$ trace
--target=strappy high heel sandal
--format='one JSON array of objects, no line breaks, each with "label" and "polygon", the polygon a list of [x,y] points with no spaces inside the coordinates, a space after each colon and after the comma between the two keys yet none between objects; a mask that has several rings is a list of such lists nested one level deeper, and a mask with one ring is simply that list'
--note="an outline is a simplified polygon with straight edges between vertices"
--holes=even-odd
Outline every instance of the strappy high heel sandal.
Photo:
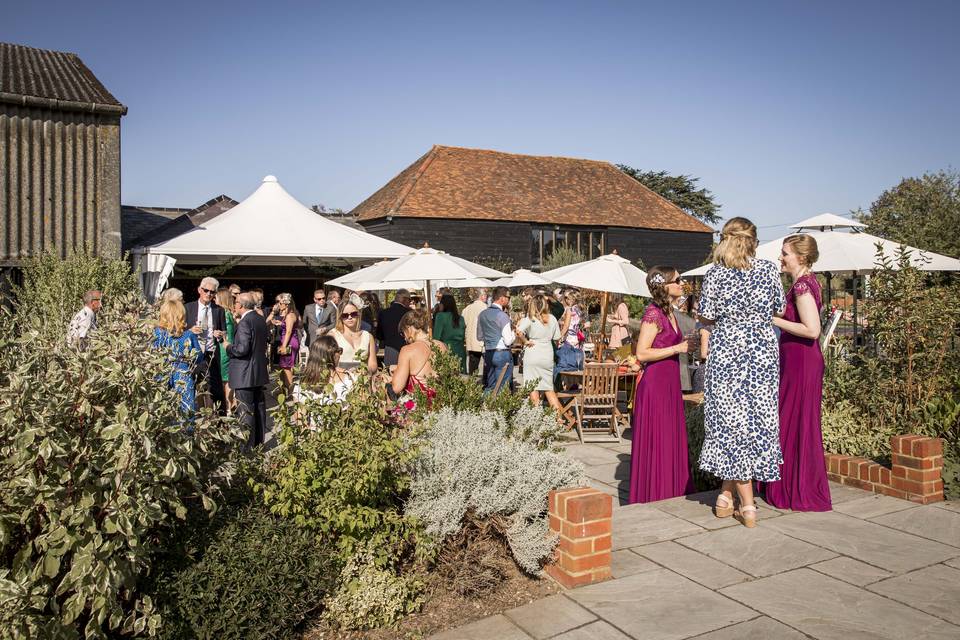
[{"label": "strappy high heel sandal", "polygon": [[[724,518],[732,516],[734,513],[734,506],[733,497],[728,497],[725,493],[720,493],[717,498],[714,508],[714,515],[719,518]],[[725,504],[721,504],[722,500]]]},{"label": "strappy high heel sandal", "polygon": [[755,504],[741,506],[736,515],[738,520],[747,528],[752,528],[756,527],[757,521],[757,508]]}]

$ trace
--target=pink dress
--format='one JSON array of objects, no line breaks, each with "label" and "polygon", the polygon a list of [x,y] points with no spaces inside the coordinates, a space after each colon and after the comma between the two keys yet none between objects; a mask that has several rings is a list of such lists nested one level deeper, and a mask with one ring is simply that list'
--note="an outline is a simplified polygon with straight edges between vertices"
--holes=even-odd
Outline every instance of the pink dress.
[{"label": "pink dress", "polygon": [[[824,458],[821,427],[821,409],[824,363],[818,340],[802,338],[781,330],[780,337],[780,374],[779,395],[780,441],[783,457],[780,481],[761,483],[766,499],[774,507],[799,511],[830,511],[832,506]],[[815,275],[807,274],[797,279],[786,296],[784,319],[793,322],[800,322],[796,301],[798,295],[806,293],[812,294],[819,312],[822,306],[820,285]]]},{"label": "pink dress", "polygon": [[[637,386],[634,408],[630,486],[629,503],[658,501],[692,493],[694,488],[690,473],[684,408],[680,385],[679,356],[675,355],[662,360],[647,363]],[[665,348],[681,343],[683,337],[660,308],[652,304],[645,309],[642,322],[656,324],[659,330],[652,343],[652,348]]]}]

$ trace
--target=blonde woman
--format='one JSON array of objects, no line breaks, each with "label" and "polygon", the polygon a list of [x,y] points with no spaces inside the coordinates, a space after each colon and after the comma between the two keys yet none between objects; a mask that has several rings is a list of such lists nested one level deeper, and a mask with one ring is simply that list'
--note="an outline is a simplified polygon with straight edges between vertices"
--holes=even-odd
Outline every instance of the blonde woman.
[{"label": "blonde woman", "polygon": [[202,355],[198,337],[192,332],[186,330],[186,314],[183,302],[174,298],[161,301],[157,325],[154,329],[154,348],[168,351],[171,370],[169,386],[179,392],[181,400],[181,410],[186,414],[192,414],[196,408],[195,386],[193,372]]},{"label": "blonde woman", "polygon": [[[757,245],[756,226],[747,219],[738,217],[730,220],[723,227],[720,241],[713,253],[713,265],[704,277],[699,303],[699,313],[704,324],[711,325],[710,350],[705,373],[705,439],[700,458],[700,468],[722,478],[723,484],[715,506],[715,513],[719,518],[734,515],[747,527],[755,526],[757,513],[753,494],[752,481],[779,481],[782,461],[779,438],[778,394],[779,382],[779,351],[772,318],[784,312],[785,298],[778,267],[772,262],[754,258]],[[740,500],[739,511],[734,506],[734,489]]]},{"label": "blonde woman", "polygon": [[279,338],[277,342],[277,366],[280,370],[285,394],[287,398],[291,397],[293,386],[293,372],[299,352],[299,332],[301,324],[300,316],[290,293],[282,293],[277,296],[277,303],[267,319],[268,324],[272,322],[279,328]]},{"label": "blonde woman", "polygon": [[544,393],[550,406],[559,412],[562,408],[553,385],[554,343],[560,340],[561,334],[559,325],[555,317],[550,314],[550,306],[545,296],[540,294],[531,297],[526,306],[526,316],[519,321],[516,331],[518,341],[524,346],[523,359],[524,382],[535,382],[536,386],[530,394],[530,402],[536,406],[540,405],[540,393]]},{"label": "blonde woman", "polygon": [[360,328],[361,314],[360,302],[350,298],[345,298],[340,302],[335,330],[331,330],[328,334],[335,339],[342,350],[340,365],[345,370],[355,369],[364,364],[371,375],[378,370],[377,363],[375,342],[371,333]]}]

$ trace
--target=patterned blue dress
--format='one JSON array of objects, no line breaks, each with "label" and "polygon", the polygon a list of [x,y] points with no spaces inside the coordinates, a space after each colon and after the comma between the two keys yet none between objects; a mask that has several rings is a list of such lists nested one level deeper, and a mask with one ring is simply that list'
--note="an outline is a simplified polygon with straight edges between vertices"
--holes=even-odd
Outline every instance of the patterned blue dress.
[{"label": "patterned blue dress", "polygon": [[168,359],[171,369],[168,385],[180,394],[180,408],[186,415],[191,416],[196,411],[195,392],[195,385],[193,375],[193,371],[199,361],[202,354],[199,341],[196,335],[189,331],[184,331],[181,335],[176,337],[172,336],[164,329],[155,326],[153,348],[169,351]]},{"label": "patterned blue dress", "polygon": [[779,441],[778,393],[779,387],[779,346],[772,322],[773,315],[784,312],[785,298],[778,267],[770,261],[755,259],[750,269],[741,270],[715,265],[705,275],[699,301],[699,311],[702,317],[716,322],[711,331],[704,383],[705,439],[700,458],[700,468],[724,479],[774,481],[780,479],[781,451]]}]

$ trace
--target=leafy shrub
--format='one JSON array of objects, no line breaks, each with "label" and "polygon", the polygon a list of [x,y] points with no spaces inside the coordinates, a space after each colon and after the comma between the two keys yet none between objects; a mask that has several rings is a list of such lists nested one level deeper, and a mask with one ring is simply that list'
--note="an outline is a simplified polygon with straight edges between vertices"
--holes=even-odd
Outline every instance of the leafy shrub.
[{"label": "leafy shrub", "polygon": [[[582,464],[562,454],[541,448],[542,433],[548,429],[520,428],[501,414],[490,411],[456,411],[448,407],[432,415],[424,435],[425,443],[414,463],[411,491],[405,510],[424,522],[428,533],[441,540],[461,530],[466,513],[473,512],[480,519],[499,515],[509,523],[505,533],[515,560],[520,567],[531,574],[540,574],[542,560],[552,552],[556,539],[550,536],[547,517],[547,495],[551,489],[583,485],[585,481]],[[541,413],[547,422],[553,419]]]},{"label": "leafy shrub", "polygon": [[422,603],[423,582],[416,578],[398,575],[389,564],[385,566],[376,556],[380,555],[367,543],[359,546],[356,553],[348,560],[339,577],[339,587],[324,603],[325,609],[324,618],[342,628],[349,629],[366,629],[387,626],[399,620],[403,615],[417,611]]},{"label": "leafy shrub", "polygon": [[103,293],[103,308],[108,309],[125,298],[139,294],[140,289],[137,277],[132,271],[129,264],[122,260],[111,260],[77,252],[64,259],[52,253],[28,259],[23,267],[23,283],[12,287],[14,298],[20,302],[15,311],[14,322],[25,331],[36,331],[44,340],[57,340],[64,334],[72,317],[83,305],[82,298],[86,290],[99,289]]},{"label": "leafy shrub", "polygon": [[[0,555],[0,626],[22,637],[73,636],[104,637],[107,630],[133,634],[156,631],[160,622],[150,597],[137,594],[137,575],[146,569],[160,529],[176,518],[186,518],[188,502],[201,500],[205,509],[213,509],[217,477],[229,477],[230,471],[219,464],[223,450],[244,439],[229,421],[221,422],[204,415],[196,417],[192,436],[182,429],[179,396],[166,385],[169,369],[165,354],[151,349],[152,329],[142,318],[147,310],[138,299],[118,297],[105,306],[87,349],[81,353],[65,345],[63,326],[56,337],[40,333],[50,327],[11,332],[12,322],[0,322],[6,330],[0,337]],[[80,258],[63,266],[70,273],[61,274],[42,261],[39,274],[28,267],[25,277],[30,292],[42,290],[48,278],[55,283],[69,280],[74,270],[83,271]],[[114,264],[106,270],[120,272]]]},{"label": "leafy shrub", "polygon": [[504,518],[497,516],[480,519],[471,510],[465,514],[462,529],[444,540],[437,555],[435,570],[443,585],[463,597],[472,598],[481,597],[497,589],[515,570],[505,533],[508,525]]},{"label": "leafy shrub", "polygon": [[370,543],[381,560],[414,552],[422,532],[415,520],[401,514],[401,499],[409,487],[408,467],[416,452],[413,442],[402,428],[395,425],[385,410],[382,395],[372,392],[368,377],[358,379],[343,404],[324,404],[323,398],[300,403],[298,420],[294,420],[294,408],[282,404],[274,414],[275,424],[281,428],[280,448],[272,454],[269,478],[256,486],[272,512],[317,534],[324,543],[336,546],[343,561],[354,555],[361,543]]},{"label": "leafy shrub", "polygon": [[543,272],[574,264],[585,261],[588,258],[575,249],[564,245],[556,246],[550,255],[544,258],[541,270]]},{"label": "leafy shrub", "polygon": [[960,497],[960,366],[960,351],[956,343],[960,320],[954,308],[960,292],[958,285],[936,284],[937,278],[920,271],[909,263],[910,252],[902,251],[893,259],[878,251],[877,264],[864,305],[869,345],[828,362],[825,374],[822,427],[825,446],[828,451],[883,460],[889,457],[889,438],[893,435],[910,433],[943,438],[945,442],[944,490],[949,497]]},{"label": "leafy shrub", "polygon": [[164,623],[161,636],[170,640],[205,639],[257,639],[289,636],[311,611],[319,607],[326,594],[334,588],[340,564],[331,549],[319,544],[314,534],[289,520],[275,517],[260,501],[255,500],[236,509],[226,509],[207,522],[201,513],[187,536],[166,552],[151,586],[158,607],[162,611]]},{"label": "leafy shrub", "polygon": [[712,474],[700,469],[699,460],[705,437],[704,414],[704,406],[702,402],[685,401],[685,414],[688,450],[688,460],[691,476],[697,491],[706,491],[720,487],[720,481]]}]

